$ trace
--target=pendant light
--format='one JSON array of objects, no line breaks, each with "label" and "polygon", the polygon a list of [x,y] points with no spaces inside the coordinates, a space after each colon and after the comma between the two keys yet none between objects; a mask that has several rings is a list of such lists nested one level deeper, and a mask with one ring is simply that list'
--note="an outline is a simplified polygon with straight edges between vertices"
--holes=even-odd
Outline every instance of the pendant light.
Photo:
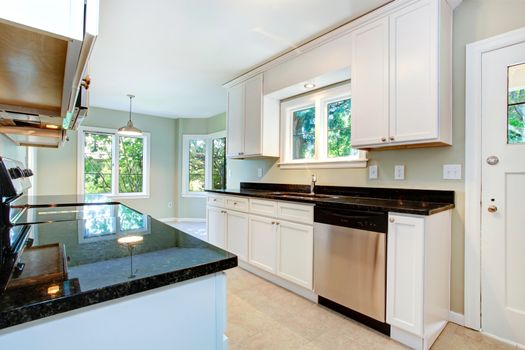
[{"label": "pendant light", "polygon": [[127,94],[130,100],[129,119],[126,125],[118,129],[117,133],[121,135],[130,136],[139,136],[143,134],[143,131],[135,127],[134,127],[133,123],[131,119],[132,107],[132,99],[136,96],[129,94]]}]

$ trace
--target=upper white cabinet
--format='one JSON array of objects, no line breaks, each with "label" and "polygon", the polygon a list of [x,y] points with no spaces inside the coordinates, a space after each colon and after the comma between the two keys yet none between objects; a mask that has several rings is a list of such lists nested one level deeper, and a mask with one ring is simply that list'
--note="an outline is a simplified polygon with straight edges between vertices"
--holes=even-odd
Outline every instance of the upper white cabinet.
[{"label": "upper white cabinet", "polygon": [[227,155],[231,158],[264,157],[279,157],[279,126],[278,101],[265,100],[263,96],[263,74],[261,73],[245,81],[233,86],[228,89],[228,94],[227,129],[228,133],[227,142]]},{"label": "upper white cabinet", "polygon": [[450,53],[451,41],[451,9],[444,0],[421,0],[404,2],[404,6],[399,6],[383,17],[358,28],[353,32],[352,49],[352,126],[352,146],[357,148],[398,147],[411,145],[430,146],[451,144],[451,57]]}]

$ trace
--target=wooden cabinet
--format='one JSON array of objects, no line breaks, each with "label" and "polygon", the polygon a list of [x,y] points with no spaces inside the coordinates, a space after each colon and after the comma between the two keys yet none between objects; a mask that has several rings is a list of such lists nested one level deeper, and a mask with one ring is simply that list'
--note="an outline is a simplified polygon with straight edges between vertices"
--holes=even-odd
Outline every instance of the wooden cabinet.
[{"label": "wooden cabinet", "polygon": [[208,241],[212,244],[224,249],[226,249],[226,210],[216,207],[210,207],[210,205],[207,209],[207,223]]},{"label": "wooden cabinet", "polygon": [[391,337],[415,349],[429,349],[446,325],[449,317],[450,289],[450,266],[451,210],[429,216],[418,216],[403,214],[389,214],[387,254],[387,321],[391,326]]},{"label": "wooden cabinet", "polygon": [[226,248],[227,250],[237,255],[240,260],[247,261],[248,259],[248,214],[240,212],[234,211],[227,211],[226,216],[227,220],[226,221],[226,243],[227,241]]},{"label": "wooden cabinet", "polygon": [[352,49],[352,126],[352,146],[358,148],[403,147],[448,145],[452,144],[451,125],[452,118],[451,105],[451,10],[444,0],[420,0],[395,9],[380,19],[360,27],[353,32]]},{"label": "wooden cabinet", "polygon": [[278,257],[279,257],[277,274],[281,277],[286,279],[308,289],[313,289],[313,227],[284,221],[277,221],[278,233]]},{"label": "wooden cabinet", "polygon": [[277,271],[277,229],[275,223],[275,219],[268,218],[252,215],[250,215],[249,222],[249,263],[261,269],[275,274]]},{"label": "wooden cabinet", "polygon": [[279,106],[278,102],[266,101],[263,95],[263,74],[261,73],[233,86],[228,89],[227,131],[228,135],[227,140],[227,157],[232,158],[263,157],[279,157]]}]

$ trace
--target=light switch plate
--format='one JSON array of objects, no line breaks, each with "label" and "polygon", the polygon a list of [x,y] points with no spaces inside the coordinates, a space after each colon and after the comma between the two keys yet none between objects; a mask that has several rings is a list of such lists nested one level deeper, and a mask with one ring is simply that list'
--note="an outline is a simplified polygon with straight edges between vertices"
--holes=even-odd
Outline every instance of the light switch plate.
[{"label": "light switch plate", "polygon": [[263,176],[263,170],[262,168],[258,168],[257,171],[257,177],[260,178]]},{"label": "light switch plate", "polygon": [[403,165],[396,165],[394,169],[394,176],[395,180],[404,180],[405,178],[405,166]]},{"label": "light switch plate", "polygon": [[443,167],[443,179],[454,180],[460,180],[462,177],[462,165],[460,164],[444,164]]},{"label": "light switch plate", "polygon": [[370,165],[368,169],[369,171],[369,179],[374,180],[374,179],[378,179],[378,166],[376,165]]}]

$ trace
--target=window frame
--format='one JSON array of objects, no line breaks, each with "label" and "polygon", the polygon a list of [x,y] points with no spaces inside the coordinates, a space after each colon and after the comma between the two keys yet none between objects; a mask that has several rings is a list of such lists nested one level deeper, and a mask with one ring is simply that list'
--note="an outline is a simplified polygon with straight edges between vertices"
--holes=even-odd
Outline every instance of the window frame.
[{"label": "window frame", "polygon": [[[351,99],[351,95],[350,84],[343,84],[338,86],[325,88],[306,94],[290,98],[281,102],[281,156],[279,165],[281,169],[330,168],[363,168],[367,166],[367,151],[358,150],[357,155],[344,157],[328,157],[328,119],[327,108],[328,104],[345,99]],[[293,114],[295,111],[307,108],[315,105],[315,157],[311,159],[293,159]]]},{"label": "window frame", "polygon": [[209,189],[212,182],[212,163],[211,159],[212,155],[212,140],[218,138],[227,138],[226,131],[222,131],[209,134],[186,134],[182,135],[182,174],[181,183],[182,191],[181,196],[185,198],[199,198],[206,197],[207,195],[206,191],[194,192],[189,191],[189,144],[191,140],[202,140],[206,141],[205,175],[205,183],[204,188]]},{"label": "window frame", "polygon": [[142,192],[128,193],[123,193],[119,192],[119,162],[118,162],[120,150],[119,149],[119,136],[115,129],[83,126],[78,128],[77,157],[77,192],[81,195],[85,194],[84,185],[84,153],[85,133],[98,133],[112,135],[112,188],[111,193],[99,194],[114,199],[144,199],[150,197],[150,133],[146,132],[139,136],[123,136],[128,137],[143,138],[143,179]]}]

